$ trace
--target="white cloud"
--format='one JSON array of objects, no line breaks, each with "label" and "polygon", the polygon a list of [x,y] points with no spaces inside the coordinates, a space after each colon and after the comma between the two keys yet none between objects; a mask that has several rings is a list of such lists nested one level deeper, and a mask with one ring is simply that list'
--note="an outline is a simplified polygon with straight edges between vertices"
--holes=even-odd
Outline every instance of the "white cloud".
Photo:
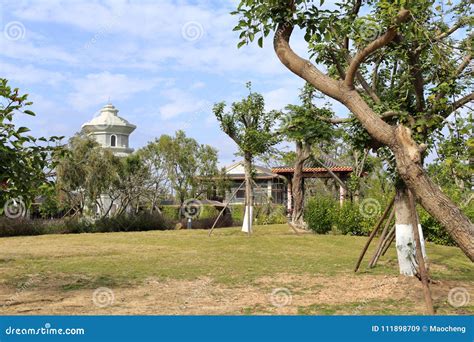
[{"label": "white cloud", "polygon": [[57,85],[61,82],[65,80],[65,75],[55,71],[51,71],[44,69],[38,68],[31,64],[25,65],[20,66],[2,62],[0,60],[0,70],[2,70],[2,76],[12,81],[21,83],[26,84],[45,83],[51,85]]},{"label": "white cloud", "polygon": [[82,78],[73,81],[72,84],[75,90],[69,96],[69,100],[74,107],[78,109],[85,109],[105,103],[110,97],[110,101],[125,100],[136,94],[144,91],[148,91],[155,87],[162,79],[143,79],[133,78],[123,74],[113,74],[109,72],[100,72],[102,73],[89,74]]},{"label": "white cloud", "polygon": [[172,88],[161,92],[168,101],[168,102],[159,108],[160,114],[162,119],[167,120],[174,118],[182,114],[187,114],[188,121],[192,121],[198,119],[199,114],[206,111],[211,105],[208,101],[204,100],[199,100],[193,95],[177,88]]}]

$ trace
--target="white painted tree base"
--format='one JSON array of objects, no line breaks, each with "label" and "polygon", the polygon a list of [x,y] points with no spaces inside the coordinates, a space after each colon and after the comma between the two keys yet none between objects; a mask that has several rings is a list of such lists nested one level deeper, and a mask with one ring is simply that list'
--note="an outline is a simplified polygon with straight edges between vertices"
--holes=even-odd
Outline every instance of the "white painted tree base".
[{"label": "white painted tree base", "polygon": [[[410,276],[414,276],[416,273],[417,262],[416,259],[416,246],[413,232],[412,225],[402,224],[396,224],[396,246],[399,264],[400,274]],[[426,255],[425,244],[421,225],[419,223],[418,228],[420,238],[422,253],[425,260],[426,260]]]},{"label": "white painted tree base", "polygon": [[[245,211],[242,227],[242,232],[248,233],[252,233],[253,215],[253,206],[246,206]],[[250,221],[249,218],[249,210],[250,212]]]}]

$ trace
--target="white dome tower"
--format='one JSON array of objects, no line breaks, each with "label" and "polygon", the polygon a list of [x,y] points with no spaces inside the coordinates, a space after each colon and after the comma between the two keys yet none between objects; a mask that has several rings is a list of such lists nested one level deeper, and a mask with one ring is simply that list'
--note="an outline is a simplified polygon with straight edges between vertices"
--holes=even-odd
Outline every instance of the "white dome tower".
[{"label": "white dome tower", "polygon": [[113,105],[109,103],[101,109],[100,114],[96,117],[82,125],[82,130],[90,136],[92,136],[101,146],[110,150],[117,156],[123,157],[128,155],[133,152],[133,149],[129,148],[129,135],[136,129],[135,125],[131,124],[126,120],[117,115],[118,111]]}]

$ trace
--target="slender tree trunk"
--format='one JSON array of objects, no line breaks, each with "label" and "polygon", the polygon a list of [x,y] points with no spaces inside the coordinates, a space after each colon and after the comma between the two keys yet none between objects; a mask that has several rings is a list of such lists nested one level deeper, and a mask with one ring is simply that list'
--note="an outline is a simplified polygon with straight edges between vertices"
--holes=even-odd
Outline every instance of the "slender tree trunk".
[{"label": "slender tree trunk", "polygon": [[360,191],[358,188],[354,190],[353,195],[353,200],[355,203],[359,203],[360,195]]},{"label": "slender tree trunk", "polygon": [[[416,245],[413,226],[412,223],[412,207],[410,204],[409,191],[403,183],[399,182],[396,186],[395,209],[396,245],[400,274],[411,276],[416,276],[418,264],[416,257]],[[418,230],[420,238],[423,257],[426,258],[426,253],[421,225],[418,224]]]},{"label": "slender tree trunk", "polygon": [[302,229],[306,229],[306,225],[304,221],[304,181],[303,172],[304,162],[309,158],[310,154],[310,146],[301,142],[296,142],[296,150],[297,156],[296,161],[294,167],[294,173],[292,181],[293,203],[293,207],[291,223],[297,228]]},{"label": "slender tree trunk", "polygon": [[244,222],[244,226],[247,226],[248,231],[246,232],[251,235],[252,229],[253,202],[252,179],[251,172],[252,174],[252,158],[249,153],[245,153],[244,158],[245,182],[245,191],[246,195],[245,206],[245,210],[244,221],[246,218],[247,222]]}]

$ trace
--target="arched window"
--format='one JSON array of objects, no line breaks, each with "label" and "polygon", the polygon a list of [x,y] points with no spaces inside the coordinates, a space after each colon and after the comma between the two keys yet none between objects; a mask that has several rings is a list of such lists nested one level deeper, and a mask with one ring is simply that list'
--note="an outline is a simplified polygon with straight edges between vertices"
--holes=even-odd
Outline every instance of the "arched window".
[{"label": "arched window", "polygon": [[115,147],[116,145],[116,139],[117,139],[115,135],[111,135],[110,146]]}]

